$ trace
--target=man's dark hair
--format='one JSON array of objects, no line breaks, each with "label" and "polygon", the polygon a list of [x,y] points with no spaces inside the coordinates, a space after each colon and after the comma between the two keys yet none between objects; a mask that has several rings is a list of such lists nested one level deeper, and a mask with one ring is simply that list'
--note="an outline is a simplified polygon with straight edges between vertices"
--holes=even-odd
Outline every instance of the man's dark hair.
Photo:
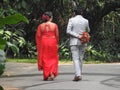
[{"label": "man's dark hair", "polygon": [[81,15],[82,13],[83,8],[79,6],[77,6],[74,10],[75,14],[77,15]]}]

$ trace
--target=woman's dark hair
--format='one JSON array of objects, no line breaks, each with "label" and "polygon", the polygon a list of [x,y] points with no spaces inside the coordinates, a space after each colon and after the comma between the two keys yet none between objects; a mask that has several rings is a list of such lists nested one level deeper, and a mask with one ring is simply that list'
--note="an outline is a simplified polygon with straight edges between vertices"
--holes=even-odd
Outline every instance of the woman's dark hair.
[{"label": "woman's dark hair", "polygon": [[53,17],[53,16],[52,12],[48,11],[44,13],[46,16]]},{"label": "woman's dark hair", "polygon": [[52,12],[48,11],[46,12],[42,15],[42,19],[43,21],[47,21],[51,18],[53,18],[53,16]]}]

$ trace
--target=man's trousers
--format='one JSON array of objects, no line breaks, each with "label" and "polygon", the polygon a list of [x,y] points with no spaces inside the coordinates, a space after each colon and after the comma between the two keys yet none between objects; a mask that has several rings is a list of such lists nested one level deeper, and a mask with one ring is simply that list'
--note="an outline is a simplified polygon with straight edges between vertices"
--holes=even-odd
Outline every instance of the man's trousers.
[{"label": "man's trousers", "polygon": [[73,63],[75,71],[75,76],[81,76],[82,72],[82,63],[85,51],[86,45],[84,44],[80,45],[74,45],[70,46],[71,50]]}]

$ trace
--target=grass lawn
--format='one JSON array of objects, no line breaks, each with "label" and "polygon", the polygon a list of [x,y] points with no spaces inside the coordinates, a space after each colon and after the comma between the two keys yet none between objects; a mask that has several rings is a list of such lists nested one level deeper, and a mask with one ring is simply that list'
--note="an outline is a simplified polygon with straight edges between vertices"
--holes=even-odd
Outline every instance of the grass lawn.
[{"label": "grass lawn", "polygon": [[[19,59],[15,58],[11,59],[12,58],[8,58],[7,57],[6,62],[12,62],[25,63],[37,63],[37,59]],[[84,64],[98,64],[103,63],[105,62],[97,61],[92,60],[94,61],[91,60],[89,61],[83,61]],[[63,59],[65,60],[59,60],[59,64],[72,64],[72,60],[67,60]]]}]

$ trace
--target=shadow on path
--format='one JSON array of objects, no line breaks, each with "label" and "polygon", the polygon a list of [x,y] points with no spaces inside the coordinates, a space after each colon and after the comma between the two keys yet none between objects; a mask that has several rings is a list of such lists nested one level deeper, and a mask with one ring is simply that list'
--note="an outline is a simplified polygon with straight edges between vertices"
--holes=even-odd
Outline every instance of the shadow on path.
[{"label": "shadow on path", "polygon": [[[83,73],[83,75],[90,76],[90,75],[93,76],[114,76],[112,78],[106,79],[102,81],[100,81],[100,84],[102,84],[106,86],[117,88],[120,88],[120,74],[108,73],[95,73],[91,72],[93,73]],[[26,90],[27,89],[36,87],[41,86],[55,84],[63,83],[67,83],[71,81],[72,80],[65,80],[61,79],[63,80],[48,81],[43,81],[42,83],[40,82],[36,84],[28,85],[19,87],[23,90]],[[18,75],[6,76],[4,75],[0,77],[1,78],[9,78],[24,77],[31,77],[38,76],[42,76],[42,72],[41,74],[37,73],[32,73],[34,74],[24,74]],[[74,75],[74,73],[68,72],[62,72],[58,74],[61,75],[68,75],[66,76],[70,75]],[[55,90],[53,89],[40,89],[43,90]],[[69,90],[80,90],[78,89],[68,89]],[[83,80],[81,81],[85,82],[88,80]],[[64,89],[56,89],[59,90],[64,90]],[[66,89],[65,90],[68,90]]]},{"label": "shadow on path", "polygon": [[[39,76],[43,74],[41,74],[35,73],[37,74],[33,73],[35,74],[25,74],[17,75],[13,75],[9,76],[5,75],[0,76],[2,78],[7,78],[20,77],[26,77]],[[102,76],[120,76],[120,74],[108,73],[83,73],[83,75],[89,75]],[[59,73],[59,75],[71,75],[75,73],[73,73]]]},{"label": "shadow on path", "polygon": [[106,85],[110,87],[120,88],[120,77],[115,77],[111,78],[101,81],[101,84]]}]

